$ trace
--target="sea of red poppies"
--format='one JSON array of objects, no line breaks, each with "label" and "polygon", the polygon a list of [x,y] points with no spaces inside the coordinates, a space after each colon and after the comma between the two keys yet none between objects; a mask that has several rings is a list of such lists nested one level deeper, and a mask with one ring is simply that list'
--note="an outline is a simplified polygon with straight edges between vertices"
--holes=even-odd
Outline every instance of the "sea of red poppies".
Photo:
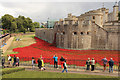
[{"label": "sea of red poppies", "polygon": [[[49,43],[36,37],[35,36],[36,42],[37,43],[32,44],[32,45],[20,48],[16,48],[12,50],[15,52],[19,52],[17,53],[19,54],[11,54],[12,58],[14,55],[16,55],[16,57],[19,57],[21,61],[24,60],[22,61],[27,61],[32,59],[33,56],[36,60],[42,55],[44,62],[47,63],[53,64],[54,60],[53,62],[53,56],[56,55],[58,56],[58,60],[61,58],[62,55],[67,61],[68,66],[69,65],[84,66],[85,66],[86,62],[86,61],[89,57],[90,59],[94,58],[98,64],[99,63],[101,66],[103,62],[101,61],[105,56],[109,61],[111,57],[112,58],[113,58],[114,61],[117,66],[119,61],[118,58],[119,60],[118,53],[120,51],[114,50],[74,50],[64,49],[58,48],[54,46],[51,46],[51,43]],[[59,63],[60,65],[60,61],[58,61],[58,65]]]}]

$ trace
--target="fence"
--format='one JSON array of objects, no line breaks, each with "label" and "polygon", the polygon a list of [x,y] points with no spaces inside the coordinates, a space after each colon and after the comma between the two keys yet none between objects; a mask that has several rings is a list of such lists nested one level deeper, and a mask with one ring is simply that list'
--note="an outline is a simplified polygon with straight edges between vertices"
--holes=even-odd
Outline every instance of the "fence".
[{"label": "fence", "polygon": [[[82,69],[86,69],[86,60],[74,60],[74,59],[66,59],[67,62],[67,64],[69,68],[82,68]],[[23,65],[23,66],[32,66],[32,58],[29,58],[29,57],[20,57],[19,59],[20,59],[20,65]],[[53,67],[54,64],[54,59],[53,58],[43,58],[45,64],[45,66],[49,66],[50,67],[50,66]],[[103,65],[103,61],[96,61],[96,65],[95,66],[96,69],[103,70],[103,66],[102,65]],[[118,65],[119,63],[118,62],[114,62],[115,65],[113,66],[113,70],[117,71],[119,66],[120,66]],[[60,60],[58,60],[58,65],[59,65],[59,67],[61,67],[61,61]],[[109,64],[107,63],[107,67],[106,68],[108,70],[109,69]],[[37,65],[37,60],[38,60],[38,58],[35,58],[36,64]],[[13,59],[12,59],[12,62],[13,62]],[[6,59],[7,59],[7,58]],[[7,61],[7,60],[6,60]]]}]

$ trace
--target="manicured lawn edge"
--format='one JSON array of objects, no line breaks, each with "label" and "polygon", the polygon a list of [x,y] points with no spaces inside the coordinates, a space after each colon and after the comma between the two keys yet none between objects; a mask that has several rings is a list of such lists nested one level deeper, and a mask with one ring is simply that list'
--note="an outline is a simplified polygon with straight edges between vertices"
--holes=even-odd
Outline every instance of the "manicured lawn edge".
[{"label": "manicured lawn edge", "polygon": [[17,67],[15,68],[6,68],[2,69],[2,75],[7,74],[14,73],[12,72],[24,71],[25,69],[26,68]]}]

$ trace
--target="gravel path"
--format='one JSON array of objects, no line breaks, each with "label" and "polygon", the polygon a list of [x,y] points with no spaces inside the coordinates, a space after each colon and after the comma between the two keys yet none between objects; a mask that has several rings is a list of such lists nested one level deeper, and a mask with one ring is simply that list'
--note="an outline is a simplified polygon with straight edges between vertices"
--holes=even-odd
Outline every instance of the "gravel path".
[{"label": "gravel path", "polygon": [[2,47],[3,53],[5,53],[8,48],[9,48],[11,44],[14,39],[14,37],[10,37],[6,43],[8,44]]}]

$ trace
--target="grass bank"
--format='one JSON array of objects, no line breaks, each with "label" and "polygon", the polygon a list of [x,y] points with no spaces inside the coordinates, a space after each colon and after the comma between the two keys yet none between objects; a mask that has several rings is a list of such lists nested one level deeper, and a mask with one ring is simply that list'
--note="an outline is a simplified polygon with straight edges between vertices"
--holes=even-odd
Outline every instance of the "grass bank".
[{"label": "grass bank", "polygon": [[18,71],[20,72],[10,73],[12,74],[7,74],[3,75],[3,78],[118,78],[116,77],[106,76],[92,75],[81,74],[73,73],[65,73],[51,72],[37,71]]}]

